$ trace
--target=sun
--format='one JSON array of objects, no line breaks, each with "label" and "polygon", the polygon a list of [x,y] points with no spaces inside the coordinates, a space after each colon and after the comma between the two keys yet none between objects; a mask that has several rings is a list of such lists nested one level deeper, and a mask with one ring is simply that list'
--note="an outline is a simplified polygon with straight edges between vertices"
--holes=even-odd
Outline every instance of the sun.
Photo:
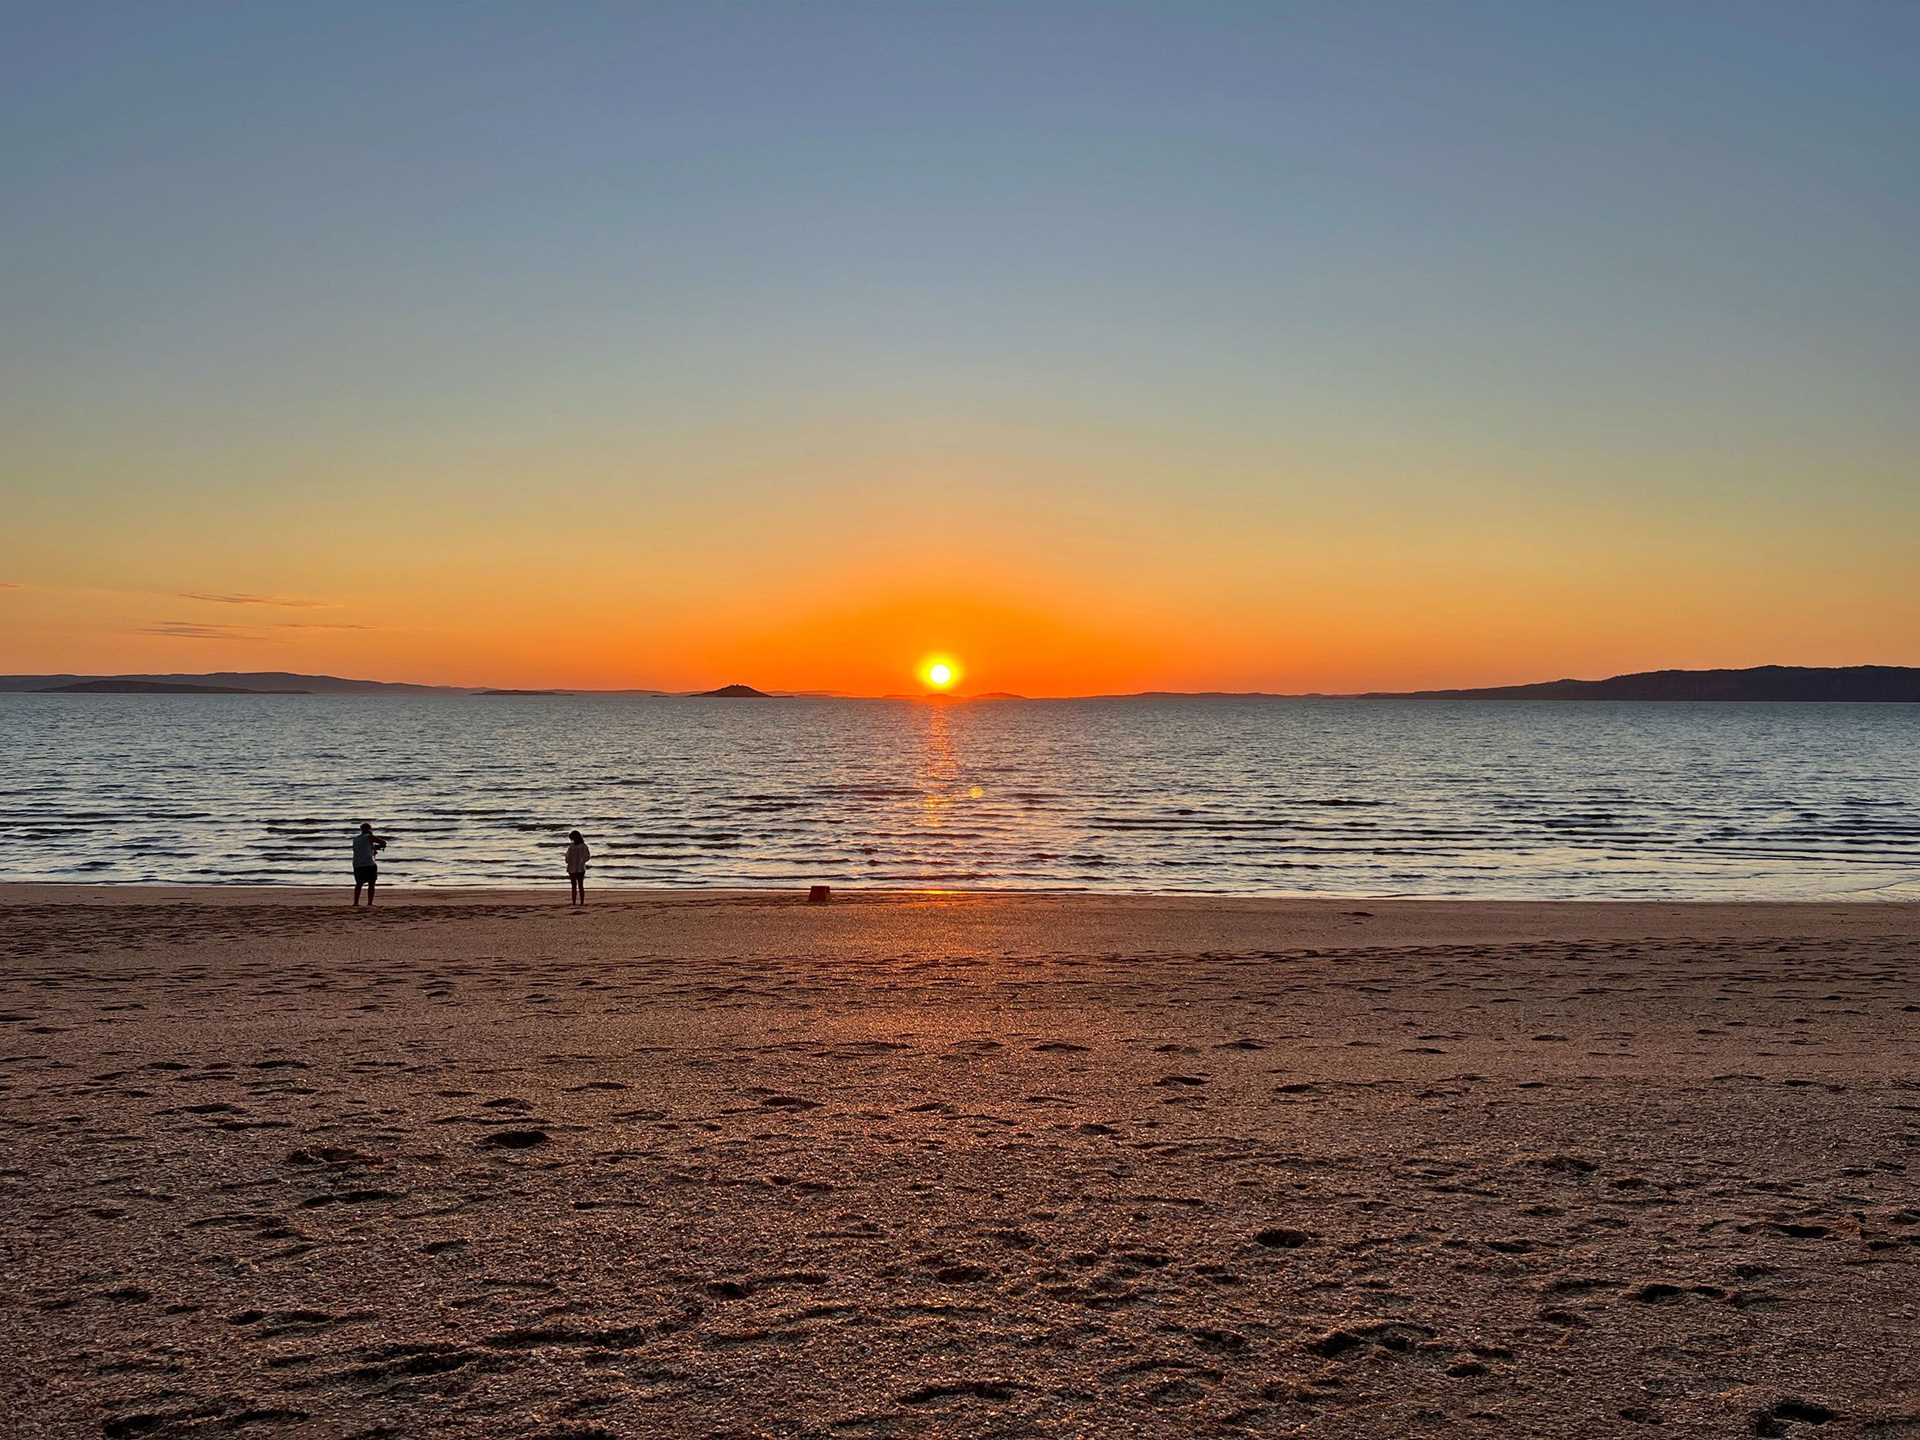
[{"label": "sun", "polygon": [[925,658],[919,668],[919,676],[923,684],[931,690],[943,692],[951,689],[961,678],[961,668],[957,661],[946,655],[935,655]]}]

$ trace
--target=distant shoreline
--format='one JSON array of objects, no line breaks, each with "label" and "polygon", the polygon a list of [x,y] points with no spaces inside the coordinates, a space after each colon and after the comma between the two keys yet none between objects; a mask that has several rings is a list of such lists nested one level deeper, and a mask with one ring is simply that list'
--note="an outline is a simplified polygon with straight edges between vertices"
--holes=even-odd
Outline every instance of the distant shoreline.
[{"label": "distant shoreline", "polygon": [[[1266,703],[1287,704],[1364,704],[1411,702],[1439,707],[1448,704],[1523,704],[1572,707],[1596,704],[1700,705],[1709,706],[1768,705],[1858,705],[1884,707],[1920,705],[1920,698],[1840,696],[1592,696],[1390,693],[1366,694],[1289,694],[1258,692],[1154,692],[1070,696],[830,695],[765,692],[755,699],[797,702],[957,706],[1010,704],[1061,705],[1138,702]],[[616,691],[438,691],[389,695],[376,692],[328,692],[180,686],[167,688],[0,690],[0,695],[76,698],[102,696],[174,699],[210,698],[351,699],[477,699],[494,698],[665,701],[720,699],[707,693],[642,694]]]},{"label": "distant shoreline", "polygon": [[765,690],[737,682],[716,689],[685,691],[649,689],[534,689],[429,685],[282,672],[229,672],[99,675],[59,674],[0,675],[0,693],[106,693],[455,696],[470,697],[709,699],[827,699],[949,704],[1142,700],[1521,701],[1600,701],[1920,704],[1920,667],[1887,666],[1805,667],[1768,665],[1741,669],[1667,670],[1628,673],[1597,680],[1563,679],[1518,685],[1402,691],[1312,692],[1146,691],[1037,698],[998,690],[973,696],[938,693],[859,695],[820,691]]}]

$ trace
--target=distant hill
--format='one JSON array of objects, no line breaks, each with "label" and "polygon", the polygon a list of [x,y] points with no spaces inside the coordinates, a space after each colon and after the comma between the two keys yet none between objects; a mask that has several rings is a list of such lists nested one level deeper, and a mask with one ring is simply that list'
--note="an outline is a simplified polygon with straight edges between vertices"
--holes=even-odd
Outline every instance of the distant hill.
[{"label": "distant hill", "polygon": [[202,688],[277,693],[346,694],[405,694],[468,693],[460,688],[348,679],[322,675],[307,675],[288,672],[212,672],[100,675],[61,674],[0,676],[0,691],[43,691],[63,689],[77,684],[107,682],[116,684],[187,685]]},{"label": "distant hill", "polygon": [[1566,679],[1512,686],[1391,693],[1373,692],[1356,698],[1429,699],[1699,701],[1874,702],[1920,703],[1920,668],[1879,666],[1827,667],[1762,666],[1745,669],[1667,670],[1620,675],[1601,680]]},{"label": "distant hill", "polygon": [[1236,691],[1174,691],[1154,690],[1121,695],[1101,696],[1088,698],[1117,699],[1278,699],[1323,698],[1319,693],[1308,696],[1284,692]]},{"label": "distant hill", "polygon": [[262,689],[127,679],[101,679],[46,687],[37,693],[93,694],[187,694],[210,695],[305,695],[313,692],[296,689]]},{"label": "distant hill", "polygon": [[[127,686],[190,686],[200,690],[331,695],[534,695],[586,694],[659,697],[670,692],[650,689],[593,691],[521,690],[473,686],[451,686],[367,680],[289,672],[211,672],[203,673],[177,673],[0,675],[0,692],[63,691],[70,693],[180,693],[164,690],[135,691]],[[98,687],[106,682],[123,688],[110,692],[101,692]],[[82,684],[97,687],[90,692],[69,689]]]},{"label": "distant hill", "polygon": [[743,684],[729,684],[716,689],[704,692],[696,692],[689,698],[773,698],[768,693]]}]

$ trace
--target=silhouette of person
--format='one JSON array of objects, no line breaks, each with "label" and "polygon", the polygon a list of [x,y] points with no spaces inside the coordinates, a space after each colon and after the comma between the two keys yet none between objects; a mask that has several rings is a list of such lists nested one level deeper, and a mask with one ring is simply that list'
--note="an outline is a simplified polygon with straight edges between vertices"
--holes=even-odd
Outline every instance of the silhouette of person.
[{"label": "silhouette of person", "polygon": [[370,822],[362,822],[352,842],[354,883],[353,905],[359,907],[361,891],[364,886],[368,909],[373,906],[378,873],[375,856],[387,846],[387,840],[374,834]]},{"label": "silhouette of person", "polygon": [[565,853],[565,864],[570,886],[570,903],[577,906],[584,905],[584,880],[587,863],[591,858],[591,852],[578,829],[570,831],[570,842]]}]

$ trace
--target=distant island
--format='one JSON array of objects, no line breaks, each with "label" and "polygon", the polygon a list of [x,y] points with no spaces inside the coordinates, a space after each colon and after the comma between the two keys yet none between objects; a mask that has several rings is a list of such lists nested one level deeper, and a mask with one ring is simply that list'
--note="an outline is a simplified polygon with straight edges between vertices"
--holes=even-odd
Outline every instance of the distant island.
[{"label": "distant island", "polygon": [[1510,686],[1392,693],[1378,692],[1355,697],[1366,699],[1476,700],[1864,702],[1920,703],[1920,668],[1879,666],[1827,667],[1762,666],[1744,669],[1664,670],[1620,675],[1601,680],[1566,679]]},{"label": "distant island", "polygon": [[717,689],[701,692],[694,692],[690,698],[713,698],[746,699],[774,698],[767,693],[747,685],[735,683],[723,686]]},{"label": "distant island", "polygon": [[297,689],[265,689],[127,679],[100,679],[46,687],[36,693],[85,694],[186,694],[209,695],[305,695],[313,692]]},{"label": "distant island", "polygon": [[1816,667],[1764,666],[1743,669],[1669,670],[1630,673],[1597,680],[1568,679],[1504,686],[1391,692],[1381,691],[1352,693],[1200,692],[1150,691],[1088,698],[1110,699],[1309,700],[1499,700],[1714,702],[1722,701],[1789,702],[1920,703],[1920,668],[1887,666]]},{"label": "distant island", "polygon": [[472,693],[450,687],[345,679],[340,677],[282,672],[212,672],[204,673],[147,673],[108,675],[64,674],[0,676],[0,692],[32,691],[58,693],[263,693],[286,694],[401,694]]},{"label": "distant island", "polygon": [[[191,693],[162,687],[192,687],[192,692],[407,696],[552,695],[583,693],[664,698],[669,692],[646,689],[595,691],[524,690],[501,687],[439,685],[369,680],[289,672],[209,672],[205,673],[172,673],[0,675],[0,692],[85,693]],[[106,684],[121,688],[104,691]]]}]

